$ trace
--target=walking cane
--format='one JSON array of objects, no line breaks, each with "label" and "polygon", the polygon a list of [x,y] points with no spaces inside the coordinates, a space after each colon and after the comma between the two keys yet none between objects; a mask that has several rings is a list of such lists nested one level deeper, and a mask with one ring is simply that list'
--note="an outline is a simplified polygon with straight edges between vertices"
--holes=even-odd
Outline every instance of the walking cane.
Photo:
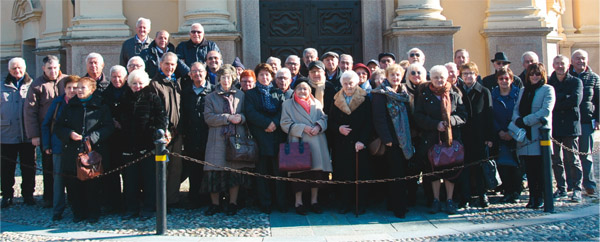
[{"label": "walking cane", "polygon": [[359,192],[358,185],[359,187],[358,178],[359,173],[358,156],[358,151],[356,151],[355,156],[356,157],[355,162],[355,216],[358,217],[359,211],[358,205],[359,201]]}]

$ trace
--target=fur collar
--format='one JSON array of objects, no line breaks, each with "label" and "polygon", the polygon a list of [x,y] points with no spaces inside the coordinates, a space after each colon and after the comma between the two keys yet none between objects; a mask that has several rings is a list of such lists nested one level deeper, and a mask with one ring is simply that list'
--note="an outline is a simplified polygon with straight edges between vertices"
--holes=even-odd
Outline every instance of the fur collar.
[{"label": "fur collar", "polygon": [[340,90],[334,97],[334,105],[340,109],[340,110],[348,115],[349,115],[361,105],[364,101],[367,94],[362,88],[358,87],[357,88],[357,89],[354,93],[351,100],[349,106],[346,102],[343,92],[343,90]]}]

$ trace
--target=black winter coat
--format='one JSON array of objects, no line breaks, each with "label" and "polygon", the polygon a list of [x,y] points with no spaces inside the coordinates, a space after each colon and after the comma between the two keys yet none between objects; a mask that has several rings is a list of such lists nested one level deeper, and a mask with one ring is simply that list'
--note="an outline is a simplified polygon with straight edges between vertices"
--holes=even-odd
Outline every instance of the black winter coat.
[{"label": "black winter coat", "polygon": [[[260,154],[266,156],[276,156],[278,153],[278,149],[279,143],[283,142],[286,136],[281,129],[280,123],[281,117],[281,104],[286,100],[284,94],[277,88],[273,85],[269,92],[272,98],[277,100],[276,104],[277,106],[276,112],[270,113],[263,106],[262,95],[257,87],[246,92],[244,100],[245,110],[245,114],[248,126],[251,133],[259,144]],[[277,127],[274,132],[267,133],[265,130],[272,121]]]},{"label": "black winter coat", "polygon": [[340,80],[341,82],[341,77],[342,73],[341,69],[338,67],[336,70],[335,75],[334,75],[330,78],[327,74],[327,73],[325,74],[327,82],[329,82],[334,85],[335,91],[336,93],[341,90],[342,86]]},{"label": "black winter coat", "polygon": [[548,84],[554,87],[556,100],[552,114],[553,121],[552,122],[552,137],[581,136],[580,105],[583,95],[583,85],[581,80],[567,73],[566,77],[563,81],[559,81],[556,75],[555,71],[548,80]]},{"label": "black winter coat", "polygon": [[465,161],[469,162],[479,160],[487,157],[485,141],[494,141],[495,133],[493,127],[493,111],[491,95],[490,91],[482,85],[476,82],[469,93],[465,91],[464,86],[459,86],[463,93],[464,99],[468,99],[469,103],[465,107],[467,114],[466,124],[461,127],[463,144],[465,148]]},{"label": "black winter coat", "polygon": [[84,137],[89,137],[92,145],[92,149],[100,153],[103,157],[102,164],[106,167],[110,167],[110,163],[108,157],[107,147],[105,142],[113,132],[114,128],[112,117],[108,106],[103,104],[99,95],[93,94],[91,98],[84,107],[80,99],[76,97],[72,98],[63,110],[56,122],[54,131],[57,136],[63,143],[63,150],[62,154],[60,172],[73,175],[76,175],[76,158],[78,153],[83,152],[83,141],[73,141],[70,136],[71,132],[76,132]]},{"label": "black winter coat", "polygon": [[209,127],[206,123],[203,115],[204,111],[206,96],[214,91],[215,87],[206,80],[206,86],[203,91],[198,94],[195,93],[193,89],[193,83],[187,83],[182,88],[180,113],[181,111],[181,125],[183,132],[184,145],[186,149],[186,152],[191,152],[200,156],[196,158],[204,160],[208,135],[208,131]]},{"label": "black winter coat", "polygon": [[156,137],[156,130],[161,129],[166,130],[168,124],[167,117],[160,99],[156,94],[152,92],[152,88],[148,86],[135,93],[128,89],[120,106],[119,114],[117,121],[121,124],[122,128],[123,136],[127,145],[123,148],[125,152],[136,152],[153,150]]},{"label": "black winter coat", "polygon": [[600,109],[598,106],[600,102],[600,77],[595,73],[588,67],[586,70],[579,74],[575,72],[571,65],[569,72],[573,76],[578,78],[582,81],[583,85],[583,93],[582,100],[580,106],[581,124],[591,124],[591,120],[594,119],[598,122],[600,121]]},{"label": "black winter coat", "polygon": [[[164,53],[160,53],[156,48],[156,44],[155,41],[152,41],[148,48],[144,49],[140,54],[140,58],[141,57],[145,63],[145,70],[151,78],[155,76],[158,72],[159,66],[159,60]],[[189,73],[190,69],[181,59],[178,59],[177,66],[175,72],[176,77],[184,77]],[[169,52],[175,53],[175,48],[173,44],[169,43],[167,47]]]},{"label": "black winter coat", "polygon": [[195,44],[190,40],[183,42],[179,43],[175,51],[179,58],[184,60],[185,64],[189,67],[193,62],[199,62],[206,63],[206,57],[207,53],[213,50],[220,52],[219,48],[215,42],[207,40],[206,37],[199,44]]},{"label": "black winter coat", "polygon": [[[422,130],[421,136],[423,144],[416,146],[420,149],[418,151],[422,155],[427,156],[426,152],[435,144],[439,143],[440,135],[437,129],[438,125],[442,120],[441,113],[441,102],[430,89],[429,86],[425,88],[422,88],[415,103],[415,109],[414,116],[416,122]],[[452,133],[453,139],[462,142],[461,135],[461,130],[467,119],[467,113],[460,94],[453,89],[450,91],[451,105],[451,111],[450,124],[452,128]]]}]

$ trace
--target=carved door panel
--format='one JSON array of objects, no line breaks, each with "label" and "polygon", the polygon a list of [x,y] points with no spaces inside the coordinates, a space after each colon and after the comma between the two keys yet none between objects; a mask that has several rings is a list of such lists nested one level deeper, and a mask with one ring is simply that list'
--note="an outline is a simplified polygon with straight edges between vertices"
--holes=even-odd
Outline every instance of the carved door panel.
[{"label": "carved door panel", "polygon": [[260,0],[261,62],[270,56],[278,57],[284,61],[287,56],[293,54],[301,56],[303,49],[309,47],[317,48],[319,55],[328,51],[334,51],[339,54],[345,53],[353,55],[355,63],[362,62],[362,38],[360,0],[317,0],[309,1],[287,0]]}]

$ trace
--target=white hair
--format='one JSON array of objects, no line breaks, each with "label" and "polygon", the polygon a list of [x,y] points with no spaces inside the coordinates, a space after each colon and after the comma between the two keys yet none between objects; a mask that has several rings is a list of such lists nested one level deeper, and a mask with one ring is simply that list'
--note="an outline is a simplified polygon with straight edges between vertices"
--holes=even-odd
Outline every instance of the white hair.
[{"label": "white hair", "polygon": [[190,25],[190,33],[192,28],[193,29],[194,26],[198,26],[203,32],[204,30],[204,28],[202,24],[198,23],[194,23]]},{"label": "white hair", "polygon": [[531,51],[527,51],[523,53],[521,57],[521,63],[524,63],[526,55],[527,56],[529,56],[533,58],[535,63],[539,62],[539,58],[537,54],[535,52]]},{"label": "white hair", "polygon": [[456,63],[452,62],[449,62],[443,65],[447,68],[449,67],[457,70],[458,70],[458,65],[457,67]]},{"label": "white hair", "polygon": [[318,51],[314,48],[309,48],[311,47],[304,49],[303,54],[301,55],[306,56],[307,53],[312,52],[316,55],[318,55]]},{"label": "white hair", "polygon": [[99,54],[95,52],[93,52],[89,54],[88,55],[85,60],[86,64],[89,60],[90,59],[97,58],[99,62],[104,63],[103,57]]},{"label": "white hair", "polygon": [[200,62],[197,61],[197,62],[192,63],[189,67],[191,71],[191,68],[195,65],[199,65],[201,70],[205,70],[206,69],[206,65],[204,63]]},{"label": "white hair", "polygon": [[159,60],[159,63],[163,63],[164,60],[168,57],[174,57],[177,63],[178,58],[176,54],[172,52],[168,52],[164,54],[163,55]]},{"label": "white hair", "polygon": [[298,60],[299,63],[300,61],[300,57],[299,57],[296,55],[290,55],[286,58],[285,62],[287,62],[292,59],[294,59]]},{"label": "white hair", "polygon": [[143,70],[134,70],[128,75],[127,82],[129,86],[131,86],[133,81],[138,80],[142,81],[143,88],[144,87],[145,87],[149,84],[150,80],[150,79],[147,73]]},{"label": "white hair", "polygon": [[357,83],[360,81],[359,78],[358,74],[352,70],[348,70],[341,75],[340,82],[341,83],[348,81],[352,81]]},{"label": "white hair", "polygon": [[422,74],[421,77],[425,82],[426,80],[426,78],[427,72],[425,68],[421,63],[412,63],[414,64],[410,64],[406,69],[405,74],[405,78],[408,79],[411,71],[418,71]]},{"label": "white hair", "polygon": [[135,60],[139,61],[142,65],[142,68],[140,69],[145,69],[145,63],[141,57],[139,56],[133,56],[135,57],[131,57],[128,62],[127,65],[128,66]]},{"label": "white hair", "polygon": [[139,18],[138,19],[136,23],[136,27],[137,27],[143,22],[147,22],[149,26],[150,24],[151,26],[151,20],[146,18],[141,17]]},{"label": "white hair", "polygon": [[8,63],[8,69],[10,69],[13,63],[20,63],[18,62],[22,63],[24,68],[26,68],[26,64],[24,59],[20,57],[15,57],[11,59],[10,59]]},{"label": "white hair", "polygon": [[569,63],[569,58],[566,56],[560,54],[558,55],[557,56],[553,58],[553,61],[559,58],[562,59],[566,60],[565,61],[565,63]]},{"label": "white hair", "polygon": [[442,65],[436,65],[432,67],[429,72],[430,72],[430,76],[440,75],[445,77],[446,79],[449,75],[448,71],[446,67]]},{"label": "white hair", "polygon": [[351,61],[352,60],[353,62],[353,57],[351,55],[345,54],[341,54],[340,56],[340,60],[344,58],[345,57],[349,57]]},{"label": "white hair", "polygon": [[285,67],[284,67],[280,69],[279,69],[276,74],[276,77],[279,76],[289,75],[291,78],[291,73],[289,69]]},{"label": "white hair", "polygon": [[571,57],[572,59],[574,55],[578,53],[586,57],[588,57],[588,52],[582,49],[578,49],[576,50],[572,53]]},{"label": "white hair", "polygon": [[274,61],[275,62],[277,62],[280,67],[281,65],[281,59],[280,59],[276,57],[270,56],[271,57],[267,58],[266,63],[269,64]]},{"label": "white hair", "polygon": [[424,53],[421,49],[414,47],[415,48],[411,48],[407,53],[407,55],[410,55],[411,52],[416,51],[417,51],[424,55]]},{"label": "white hair", "polygon": [[115,72],[124,73],[126,76],[127,72],[127,69],[124,67],[120,65],[116,65],[111,67],[109,72],[111,76]]}]

